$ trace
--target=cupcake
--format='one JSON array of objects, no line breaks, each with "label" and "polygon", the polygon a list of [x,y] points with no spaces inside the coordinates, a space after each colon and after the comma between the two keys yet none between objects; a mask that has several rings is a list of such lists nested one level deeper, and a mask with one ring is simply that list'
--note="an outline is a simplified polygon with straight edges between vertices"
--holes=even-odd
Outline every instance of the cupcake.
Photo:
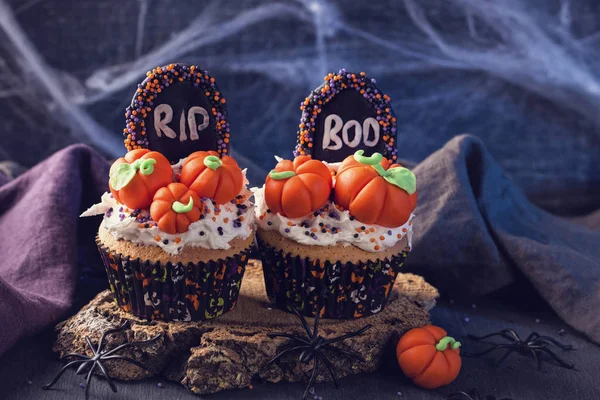
[{"label": "cupcake", "polygon": [[389,161],[377,152],[366,158],[362,149],[340,163],[328,164],[307,156],[298,156],[293,161],[281,160],[269,174],[263,187],[254,191],[256,207],[257,238],[263,263],[264,276],[269,299],[280,308],[286,310],[291,304],[307,316],[315,316],[318,311],[324,318],[351,319],[372,315],[384,309],[397,275],[411,248],[413,212],[417,197],[415,176],[411,171]]},{"label": "cupcake", "polygon": [[123,310],[143,319],[173,321],[195,321],[214,318],[230,310],[235,306],[254,237],[254,213],[245,175],[232,157],[204,151],[194,152],[173,166],[160,152],[136,148],[113,164],[110,170],[109,191],[103,195],[100,202],[84,212],[82,216],[103,215],[96,241],[107,272],[110,287],[118,304]]}]

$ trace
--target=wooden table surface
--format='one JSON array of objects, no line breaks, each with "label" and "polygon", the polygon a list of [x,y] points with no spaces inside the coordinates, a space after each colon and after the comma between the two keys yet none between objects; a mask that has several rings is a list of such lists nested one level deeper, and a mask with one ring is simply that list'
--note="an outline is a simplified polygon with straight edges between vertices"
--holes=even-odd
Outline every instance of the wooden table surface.
[{"label": "wooden table surface", "polygon": [[[542,372],[538,371],[532,356],[511,355],[500,368],[494,364],[502,355],[501,351],[478,358],[463,358],[463,368],[457,380],[449,386],[432,391],[423,390],[414,386],[403,376],[391,357],[380,373],[357,375],[343,379],[339,391],[330,383],[316,385],[316,395],[326,399],[443,399],[451,393],[476,388],[483,397],[493,395],[498,400],[505,398],[519,399],[600,400],[600,347],[590,342],[570,329],[548,310],[532,310],[525,307],[500,305],[496,302],[474,306],[470,304],[460,305],[442,301],[432,312],[432,322],[441,326],[464,343],[463,349],[474,351],[482,347],[466,339],[467,332],[481,335],[509,327],[514,329],[523,337],[534,331],[557,338],[576,347],[575,351],[566,352],[558,351],[565,359],[575,364],[576,370],[568,370],[549,362],[544,362]],[[85,380],[80,376],[75,376],[72,370],[67,372],[53,390],[42,392],[41,387],[57,373],[62,365],[51,352],[52,332],[48,332],[24,340],[0,358],[0,399],[9,400],[55,400],[82,399],[85,391],[79,385]],[[90,399],[199,399],[180,385],[160,379],[132,382],[118,382],[118,394],[113,394],[106,383],[94,378],[90,392]],[[253,389],[234,390],[201,397],[208,399],[298,399],[302,396],[304,384],[256,384]]]}]

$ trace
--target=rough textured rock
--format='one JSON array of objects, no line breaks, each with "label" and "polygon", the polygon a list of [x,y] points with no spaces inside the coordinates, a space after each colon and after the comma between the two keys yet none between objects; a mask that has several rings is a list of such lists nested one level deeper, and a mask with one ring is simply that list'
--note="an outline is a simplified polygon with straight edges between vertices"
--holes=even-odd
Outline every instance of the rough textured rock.
[{"label": "rough textured rock", "polygon": [[[53,349],[60,355],[71,352],[87,352],[86,335],[96,344],[103,331],[129,320],[132,324],[126,331],[109,336],[107,349],[128,341],[142,341],[161,334],[161,338],[153,345],[128,349],[122,353],[141,362],[149,368],[150,373],[132,365],[118,361],[106,364],[112,377],[124,380],[136,380],[152,375],[162,375],[169,379],[181,382],[195,393],[205,394],[233,388],[247,387],[255,375],[269,382],[308,380],[313,365],[298,362],[298,354],[291,352],[267,368],[262,367],[285,347],[287,339],[269,339],[266,333],[280,331],[297,334],[303,334],[301,326],[293,315],[271,307],[266,297],[260,262],[252,260],[248,265],[236,309],[212,321],[198,322],[166,322],[141,320],[119,309],[109,291],[102,292],[78,313],[56,327],[58,337]],[[335,320],[321,320],[319,332],[324,338],[333,337],[357,330],[370,323],[373,327],[361,336],[337,343],[340,348],[360,353],[367,361],[361,362],[333,355],[329,357],[339,378],[351,374],[376,370],[380,364],[389,341],[409,329],[427,324],[429,320],[428,310],[434,306],[439,292],[420,277],[412,274],[399,274],[392,297],[385,310],[369,318],[345,321]],[[330,380],[323,368],[317,377],[317,381]],[[313,319],[307,321],[312,325]]]}]

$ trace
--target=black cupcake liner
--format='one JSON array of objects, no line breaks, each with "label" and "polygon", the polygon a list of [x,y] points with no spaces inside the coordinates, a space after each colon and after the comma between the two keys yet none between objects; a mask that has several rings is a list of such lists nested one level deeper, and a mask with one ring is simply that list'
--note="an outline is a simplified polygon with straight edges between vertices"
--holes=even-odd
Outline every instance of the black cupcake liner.
[{"label": "black cupcake liner", "polygon": [[290,303],[306,316],[314,317],[320,308],[322,318],[343,319],[356,319],[376,314],[384,309],[391,294],[396,277],[408,254],[406,250],[390,258],[357,263],[323,260],[285,254],[283,250],[268,245],[257,235],[263,266],[263,270],[267,294],[271,302],[283,310],[289,310]]},{"label": "black cupcake liner", "polygon": [[167,263],[143,261],[138,258],[134,259],[106,248],[97,236],[96,241],[106,270],[111,290],[114,294],[116,303],[125,311],[145,320],[184,321],[198,321],[215,318],[234,308],[240,291],[242,280],[252,247],[250,247],[231,257],[208,262],[188,263]]}]

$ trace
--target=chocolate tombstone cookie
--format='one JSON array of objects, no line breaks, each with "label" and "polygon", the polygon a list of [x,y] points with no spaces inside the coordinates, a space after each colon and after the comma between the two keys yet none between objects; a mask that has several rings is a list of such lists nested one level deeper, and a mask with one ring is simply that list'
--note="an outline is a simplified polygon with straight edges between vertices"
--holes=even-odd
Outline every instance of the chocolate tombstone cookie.
[{"label": "chocolate tombstone cookie", "polygon": [[375,80],[368,78],[364,72],[358,74],[347,72],[343,69],[336,74],[331,73],[326,76],[322,85],[313,90],[301,105],[302,115],[298,133],[298,142],[294,155],[311,155],[313,158],[329,162],[339,162],[361,149],[370,154],[377,152],[392,160],[396,159],[397,150],[395,145],[396,129],[396,118],[390,103],[390,98],[379,90],[375,84]]},{"label": "chocolate tombstone cookie", "polygon": [[131,104],[126,110],[126,128],[124,129],[125,145],[128,150],[146,148],[163,153],[171,163],[175,163],[195,151],[205,150],[217,150],[221,155],[229,152],[229,125],[226,119],[226,102],[215,82],[208,72],[197,67],[180,64],[171,64],[167,66],[158,67],[149,72],[143,82],[139,84]]}]

